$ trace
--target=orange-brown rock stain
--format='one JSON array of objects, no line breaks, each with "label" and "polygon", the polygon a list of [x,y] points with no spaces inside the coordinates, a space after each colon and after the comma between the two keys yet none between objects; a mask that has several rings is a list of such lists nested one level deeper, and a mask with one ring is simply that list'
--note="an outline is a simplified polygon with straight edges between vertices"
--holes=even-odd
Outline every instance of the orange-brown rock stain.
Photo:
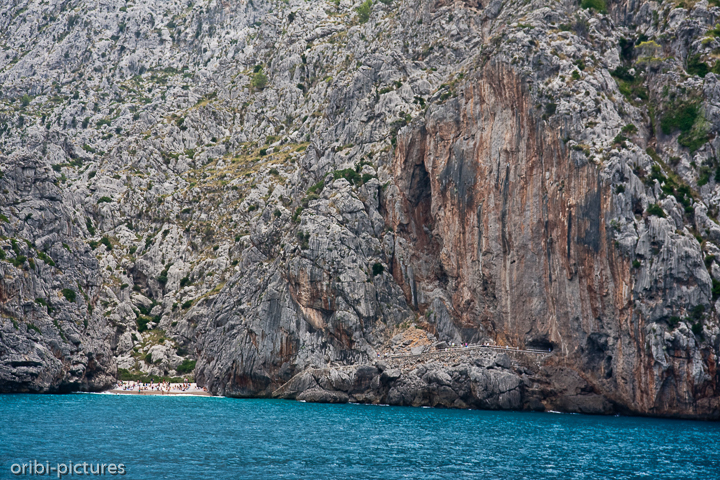
[{"label": "orange-brown rock stain", "polygon": [[482,73],[466,82],[458,97],[428,112],[424,124],[401,131],[393,160],[393,177],[400,194],[386,207],[386,220],[407,247],[393,257],[393,276],[404,291],[410,304],[421,312],[427,309],[439,287],[450,300],[445,305],[455,324],[466,335],[520,347],[552,345],[564,355],[553,362],[574,369],[608,400],[638,412],[653,412],[661,386],[654,360],[646,347],[642,322],[633,311],[631,261],[619,254],[606,227],[612,208],[612,189],[601,180],[600,167],[591,159],[566,147],[559,131],[547,125],[534,108],[528,89],[509,67],[497,63],[486,66]]}]

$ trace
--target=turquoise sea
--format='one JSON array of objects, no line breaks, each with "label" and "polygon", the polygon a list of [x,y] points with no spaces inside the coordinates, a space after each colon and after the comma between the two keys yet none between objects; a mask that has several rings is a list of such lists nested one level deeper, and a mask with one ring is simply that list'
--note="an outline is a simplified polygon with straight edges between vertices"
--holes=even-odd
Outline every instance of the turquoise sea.
[{"label": "turquoise sea", "polygon": [[[63,395],[0,395],[0,478],[36,478],[29,475],[12,475],[12,465],[35,461],[49,465],[88,462],[124,464],[126,479],[470,479],[493,478],[524,479],[560,478],[607,479],[632,478],[665,479],[720,479],[720,423],[625,417],[606,417],[564,414],[478,411],[378,406],[313,404],[278,400],[248,400],[201,397],[125,396],[96,394]],[[61,478],[84,478],[88,476],[68,475]],[[37,478],[59,478],[54,474]]]}]

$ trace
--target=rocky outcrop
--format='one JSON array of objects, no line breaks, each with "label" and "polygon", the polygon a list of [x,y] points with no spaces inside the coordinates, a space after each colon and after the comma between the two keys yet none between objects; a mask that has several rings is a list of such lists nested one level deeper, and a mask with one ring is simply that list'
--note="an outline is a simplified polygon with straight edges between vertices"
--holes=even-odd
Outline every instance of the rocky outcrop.
[{"label": "rocky outcrop", "polygon": [[347,367],[340,366],[308,369],[295,376],[273,393],[273,397],[325,403],[368,403],[404,406],[428,406],[446,408],[471,408],[501,410],[530,410],[534,411],[557,410],[576,413],[607,414],[618,411],[617,407],[596,391],[572,369],[555,368],[551,375],[553,382],[543,380],[540,366],[549,354],[518,351],[496,351],[485,348],[471,348],[458,350],[430,352],[425,354],[385,356],[374,363]]},{"label": "rocky outcrop", "polygon": [[[514,71],[501,64],[489,64],[477,78],[469,79],[457,98],[401,132],[393,165],[397,188],[389,192],[388,220],[397,234],[393,275],[418,310],[425,311],[432,329],[438,317],[450,315],[461,342],[474,342],[489,337],[512,346],[553,347],[563,353],[561,376],[551,363],[544,372],[556,382],[570,371],[582,377],[609,401],[631,412],[666,414],[688,412],[711,417],[718,409],[717,380],[705,374],[683,383],[667,382],[677,371],[696,370],[695,343],[654,356],[649,344],[655,333],[639,327],[710,302],[711,279],[704,264],[700,244],[691,236],[676,233],[678,225],[658,217],[635,218],[628,205],[649,198],[640,188],[627,195],[630,201],[616,198],[613,179],[622,171],[630,184],[641,184],[629,167],[636,159],[619,152],[603,169],[585,160],[575,161],[571,145],[559,137],[575,133],[571,127],[564,131],[533,112],[530,94]],[[632,222],[639,233],[635,251],[626,256],[615,244],[617,240],[610,223],[619,217],[623,223]],[[656,240],[657,260],[641,246],[647,236]],[[649,264],[633,269],[633,258],[647,258]],[[700,370],[713,369],[714,358]],[[580,123],[588,120],[579,118],[570,121]]]},{"label": "rocky outcrop", "polygon": [[90,254],[90,248],[78,240],[76,212],[72,208],[72,203],[55,184],[49,168],[27,155],[19,154],[12,158],[0,157],[0,163],[6,166],[0,184],[2,212],[6,212],[0,222],[2,257],[5,261],[0,262],[0,392],[43,392],[96,391],[108,388],[115,382],[116,368],[110,346],[114,333],[89,308],[90,297],[100,285],[97,262]]},{"label": "rocky outcrop", "polygon": [[479,354],[462,356],[452,367],[442,361],[413,359],[409,361],[395,358],[361,366],[312,369],[305,370],[273,393],[274,397],[316,402],[339,403],[353,402],[385,404],[405,406],[427,406],[451,408],[518,409],[523,407],[522,399],[523,381],[517,373],[512,370],[510,358],[503,354]]}]

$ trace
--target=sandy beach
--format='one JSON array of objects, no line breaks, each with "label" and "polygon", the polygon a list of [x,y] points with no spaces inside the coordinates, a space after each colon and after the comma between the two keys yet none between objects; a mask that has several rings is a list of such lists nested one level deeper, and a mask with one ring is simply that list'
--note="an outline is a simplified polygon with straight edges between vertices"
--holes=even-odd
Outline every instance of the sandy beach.
[{"label": "sandy beach", "polygon": [[142,383],[130,381],[124,381],[118,383],[116,388],[106,391],[106,393],[129,395],[183,395],[206,396],[212,396],[207,391],[199,387],[194,383],[175,383],[153,384]]}]

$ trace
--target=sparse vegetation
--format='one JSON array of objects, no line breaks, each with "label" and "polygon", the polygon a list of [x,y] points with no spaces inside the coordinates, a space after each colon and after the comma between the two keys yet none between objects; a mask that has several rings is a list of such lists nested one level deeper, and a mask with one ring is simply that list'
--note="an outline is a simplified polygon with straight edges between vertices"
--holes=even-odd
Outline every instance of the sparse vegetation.
[{"label": "sparse vegetation", "polygon": [[253,90],[263,90],[267,85],[269,81],[267,76],[263,73],[262,69],[253,74],[250,85]]},{"label": "sparse vegetation", "polygon": [[688,102],[675,105],[671,105],[662,118],[660,124],[662,132],[667,135],[679,130],[681,133],[677,141],[683,146],[689,148],[690,152],[693,153],[708,140],[708,133],[705,119],[701,113],[699,103],[695,102]]},{"label": "sparse vegetation", "polygon": [[186,374],[191,373],[194,371],[196,364],[196,360],[194,360],[184,359],[182,363],[176,368],[176,371],[180,374]]},{"label": "sparse vegetation", "polygon": [[70,302],[75,302],[76,300],[76,293],[73,289],[67,288],[65,288],[61,290],[62,295]]},{"label": "sparse vegetation", "polygon": [[581,0],[581,8],[586,9],[592,9],[598,12],[603,13],[607,13],[607,8],[605,0]]},{"label": "sparse vegetation", "polygon": [[384,271],[384,266],[380,263],[374,263],[372,267],[372,270],[373,276],[381,275]]},{"label": "sparse vegetation", "polygon": [[665,218],[666,215],[664,211],[659,205],[655,204],[650,204],[647,210],[648,214],[662,218]]},{"label": "sparse vegetation", "polygon": [[359,23],[366,23],[369,19],[371,13],[372,5],[372,0],[365,0],[360,6],[356,8],[357,18]]}]

